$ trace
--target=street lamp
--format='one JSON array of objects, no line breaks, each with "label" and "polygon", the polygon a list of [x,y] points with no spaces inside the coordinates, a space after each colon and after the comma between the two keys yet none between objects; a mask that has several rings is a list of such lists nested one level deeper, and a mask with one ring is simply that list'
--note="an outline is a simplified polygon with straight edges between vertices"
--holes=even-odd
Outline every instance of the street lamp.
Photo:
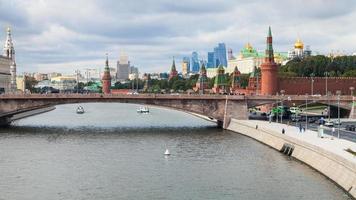
[{"label": "street lamp", "polygon": [[338,104],[338,140],[340,137],[340,96],[341,92],[339,89],[337,92],[336,90],[336,94],[339,96],[337,96]]},{"label": "street lamp", "polygon": [[78,78],[80,71],[78,70],[79,69],[75,70],[76,75],[77,87],[77,93],[79,93],[79,76]]},{"label": "street lamp", "polygon": [[313,72],[311,75],[310,73],[311,79],[311,94],[313,97],[314,91],[314,76],[315,76]]},{"label": "street lamp", "polygon": [[306,128],[305,128],[307,131],[308,127],[308,117],[307,110],[308,106],[307,108],[308,102],[307,103],[308,97],[308,93],[306,93],[306,100],[305,98],[306,102],[305,100],[306,106],[305,110],[306,122]]},{"label": "street lamp", "polygon": [[325,95],[329,94],[328,93],[327,82],[327,77],[331,74],[328,72],[324,72],[326,84],[325,85],[325,90],[326,88],[325,92],[326,90]]},{"label": "street lamp", "polygon": [[286,90],[281,90],[280,92],[282,96],[281,99],[281,120],[280,121],[282,125],[283,122],[283,115],[284,111],[283,102],[283,98],[285,91]]},{"label": "street lamp", "polygon": [[353,96],[353,92],[355,88],[352,86],[348,89],[350,89],[351,97]]}]

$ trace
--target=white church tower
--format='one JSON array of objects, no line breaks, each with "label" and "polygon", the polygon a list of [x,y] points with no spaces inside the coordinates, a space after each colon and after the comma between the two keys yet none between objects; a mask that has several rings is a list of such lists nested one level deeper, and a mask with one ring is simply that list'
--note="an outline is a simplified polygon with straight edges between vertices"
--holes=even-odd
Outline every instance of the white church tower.
[{"label": "white church tower", "polygon": [[7,36],[3,50],[3,56],[8,58],[11,60],[10,69],[11,78],[10,79],[10,91],[14,92],[17,90],[16,79],[16,65],[15,56],[15,52],[13,44],[11,35],[11,31],[10,27],[8,27],[7,32]]}]

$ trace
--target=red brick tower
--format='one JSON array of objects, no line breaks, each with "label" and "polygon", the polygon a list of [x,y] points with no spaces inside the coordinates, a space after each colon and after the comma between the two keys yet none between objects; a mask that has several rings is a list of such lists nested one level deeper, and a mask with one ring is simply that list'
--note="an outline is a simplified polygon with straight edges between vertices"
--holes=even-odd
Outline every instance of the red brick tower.
[{"label": "red brick tower", "polygon": [[261,64],[261,71],[262,75],[261,80],[261,94],[264,95],[275,95],[277,92],[278,88],[277,81],[278,81],[277,76],[277,65],[274,60],[274,56],[272,44],[272,38],[271,29],[269,26],[269,29],[267,39],[267,47],[265,52],[265,56],[264,63]]},{"label": "red brick tower", "polygon": [[173,78],[178,76],[178,73],[176,69],[175,62],[175,60],[173,56],[173,61],[171,69],[169,76],[169,80],[171,80]]},{"label": "red brick tower", "polygon": [[107,55],[104,72],[102,79],[102,92],[105,94],[110,94],[111,92],[110,88],[111,86],[111,78],[110,71],[108,63],[108,57]]}]

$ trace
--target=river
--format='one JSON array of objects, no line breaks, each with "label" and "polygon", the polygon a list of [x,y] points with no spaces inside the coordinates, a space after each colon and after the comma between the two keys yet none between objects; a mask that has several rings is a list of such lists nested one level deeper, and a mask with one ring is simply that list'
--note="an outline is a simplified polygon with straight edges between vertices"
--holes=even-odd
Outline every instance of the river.
[{"label": "river", "polygon": [[[0,129],[0,199],[20,200],[99,199],[206,199],[249,199],[260,200],[264,199],[283,200],[289,199],[308,200],[324,200],[328,199],[339,200],[350,199],[346,193],[325,177],[309,167],[249,138],[236,133],[219,129],[212,123],[185,113],[166,109],[150,108],[150,114],[140,114],[136,113],[137,105],[108,103],[81,104],[87,112],[81,115],[75,113],[76,105],[60,105],[53,111],[14,122],[12,127]],[[170,150],[171,156],[167,157],[163,155],[166,148]]]}]

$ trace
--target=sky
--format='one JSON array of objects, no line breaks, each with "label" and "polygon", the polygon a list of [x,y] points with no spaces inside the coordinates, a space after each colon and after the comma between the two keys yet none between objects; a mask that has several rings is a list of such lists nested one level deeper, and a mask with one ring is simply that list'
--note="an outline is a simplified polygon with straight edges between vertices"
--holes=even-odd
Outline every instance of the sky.
[{"label": "sky", "polygon": [[181,70],[181,60],[183,56],[190,56],[192,51],[197,51],[202,59],[207,59],[207,52],[212,50],[218,43],[223,42],[237,54],[246,43],[250,42],[255,49],[265,50],[265,42],[268,26],[272,28],[274,51],[289,51],[298,37],[302,39],[305,45],[310,45],[312,51],[326,54],[332,51],[338,51],[350,54],[356,51],[356,0],[220,0],[71,0],[0,0],[0,42],[4,42],[6,37],[6,27],[11,26],[15,49],[18,72],[50,72],[73,73],[76,69],[95,68],[103,68],[105,63],[105,53],[109,55],[110,67],[116,67],[120,52],[126,52],[132,64],[139,68],[140,72],[164,72],[169,71],[174,56],[176,60],[178,70]]}]

